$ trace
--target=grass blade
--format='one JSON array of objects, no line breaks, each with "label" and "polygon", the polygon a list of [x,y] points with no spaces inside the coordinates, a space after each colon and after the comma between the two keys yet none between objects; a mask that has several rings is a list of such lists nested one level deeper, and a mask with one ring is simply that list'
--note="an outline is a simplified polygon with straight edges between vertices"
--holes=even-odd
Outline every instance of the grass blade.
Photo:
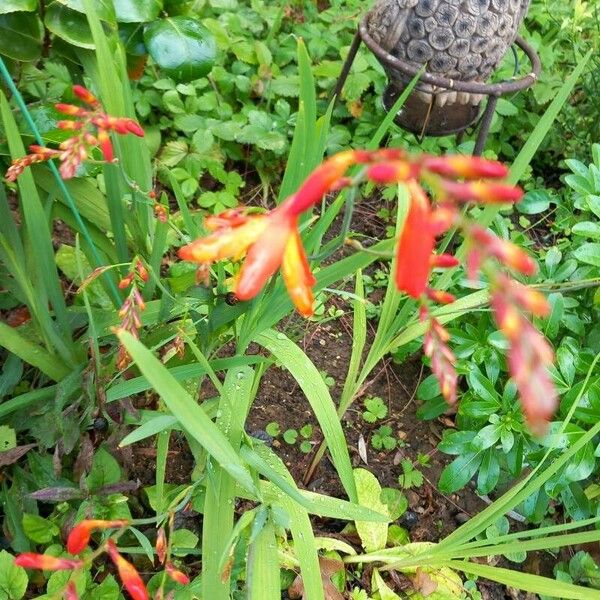
[{"label": "grass blade", "polygon": [[29,364],[37,368],[48,377],[55,381],[59,381],[69,374],[70,370],[61,359],[60,357],[55,354],[51,353],[23,336],[15,329],[0,321],[0,345],[8,350]]},{"label": "grass blade", "polygon": [[229,441],[158,359],[139,341],[127,332],[120,330],[118,334],[119,339],[135,362],[156,391],[160,395],[171,412],[179,421],[183,429],[212,455],[221,465],[241,486],[252,494],[258,497],[258,492],[250,474]]},{"label": "grass blade", "polygon": [[[203,597],[226,600],[230,598],[230,588],[229,577],[224,578],[219,570],[221,558],[226,549],[234,527],[234,515],[236,492],[235,480],[225,469],[223,465],[213,465],[214,475],[208,478],[204,505],[202,539],[202,581]],[[222,389],[216,424],[235,452],[239,451],[246,418],[252,399],[254,372],[250,367],[238,367],[228,371]]]},{"label": "grass blade", "polygon": [[347,494],[351,501],[357,502],[357,493],[351,463],[345,438],[337,412],[329,391],[320,373],[305,353],[284,334],[270,330],[262,333],[255,337],[255,341],[271,352],[284,367],[288,369],[303,391],[308,400],[321,428],[331,454],[333,462]]},{"label": "grass blade", "polygon": [[572,584],[541,576],[524,573],[514,570],[463,561],[443,561],[437,564],[494,581],[510,587],[517,588],[532,593],[574,600],[600,600],[600,591]]},{"label": "grass blade", "polygon": [[281,596],[280,583],[280,574],[277,543],[273,524],[269,520],[264,526],[250,547],[248,559],[248,600],[280,600]]}]

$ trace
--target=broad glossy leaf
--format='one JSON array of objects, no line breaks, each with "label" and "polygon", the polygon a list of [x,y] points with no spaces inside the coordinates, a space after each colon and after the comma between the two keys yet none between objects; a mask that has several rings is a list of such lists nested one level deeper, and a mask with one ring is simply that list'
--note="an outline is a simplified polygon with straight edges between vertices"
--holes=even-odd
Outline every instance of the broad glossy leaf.
[{"label": "broad glossy leaf", "polygon": [[30,61],[35,60],[40,56],[43,39],[43,29],[41,21],[37,15],[24,12],[14,12],[7,14],[0,14],[0,54],[19,61]]},{"label": "broad glossy leaf", "polygon": [[14,12],[18,12],[22,11],[27,12],[35,11],[38,6],[38,0],[3,0],[0,3],[0,14],[5,14]]},{"label": "broad glossy leaf", "polygon": [[481,464],[483,457],[482,452],[466,452],[459,456],[451,463],[445,467],[441,474],[438,485],[440,491],[447,493],[451,493],[456,491],[465,486],[473,476]]},{"label": "broad glossy leaf", "polygon": [[121,23],[136,23],[149,22],[157,19],[162,8],[162,0],[114,0],[114,5],[117,21]]},{"label": "broad glossy leaf", "polygon": [[49,30],[56,35],[67,42],[81,48],[94,49],[94,44],[91,32],[86,17],[83,13],[73,10],[58,2],[54,2],[47,7],[44,23]]},{"label": "broad glossy leaf", "polygon": [[[94,5],[95,10],[99,18],[106,21],[114,22],[114,11],[111,0],[95,0]],[[61,4],[70,9],[76,11],[85,15],[85,5],[83,0],[55,0],[55,4]]]},{"label": "broad glossy leaf", "polygon": [[580,261],[589,264],[600,267],[600,243],[586,243],[576,249],[573,253],[576,258]]},{"label": "broad glossy leaf", "polygon": [[149,52],[156,63],[169,75],[179,81],[188,81],[200,78],[209,73],[213,66],[216,54],[216,45],[213,35],[195,19],[184,17],[174,17],[159,20],[149,24],[144,33],[144,39]]}]

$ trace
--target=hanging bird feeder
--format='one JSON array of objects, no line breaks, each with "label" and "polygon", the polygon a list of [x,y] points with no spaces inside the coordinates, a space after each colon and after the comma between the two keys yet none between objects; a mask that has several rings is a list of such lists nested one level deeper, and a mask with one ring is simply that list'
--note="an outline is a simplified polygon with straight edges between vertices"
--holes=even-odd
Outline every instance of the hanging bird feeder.
[{"label": "hanging bird feeder", "polygon": [[[498,97],[528,88],[536,82],[541,66],[537,53],[516,33],[528,8],[529,0],[379,0],[360,23],[335,90],[335,96],[339,96],[361,43],[370,49],[385,69],[389,82],[382,99],[384,108],[389,111],[414,76],[426,65],[415,87],[394,119],[397,125],[421,137],[460,134],[471,125],[480,125],[474,154],[481,154],[486,140]],[[514,45],[521,49],[529,61],[531,70],[526,76],[496,83],[486,83],[508,51]]]}]

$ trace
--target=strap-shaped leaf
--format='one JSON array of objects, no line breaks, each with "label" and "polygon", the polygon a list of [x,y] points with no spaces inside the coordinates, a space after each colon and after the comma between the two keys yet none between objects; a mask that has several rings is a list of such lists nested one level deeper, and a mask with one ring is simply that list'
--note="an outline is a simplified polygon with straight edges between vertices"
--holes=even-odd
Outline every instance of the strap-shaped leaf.
[{"label": "strap-shaped leaf", "polygon": [[270,351],[277,359],[291,374],[298,383],[310,404],[322,430],[338,474],[351,501],[357,502],[357,492],[347,445],[340,421],[337,415],[336,408],[321,374],[305,353],[284,334],[269,330],[254,337],[255,341]]}]

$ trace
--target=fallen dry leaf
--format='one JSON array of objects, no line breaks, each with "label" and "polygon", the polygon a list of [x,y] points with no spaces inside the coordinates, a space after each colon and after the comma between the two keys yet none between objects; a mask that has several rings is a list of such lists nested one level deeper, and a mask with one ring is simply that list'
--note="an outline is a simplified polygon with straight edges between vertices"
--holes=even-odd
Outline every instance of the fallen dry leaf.
[{"label": "fallen dry leaf", "polygon": [[438,587],[438,583],[431,578],[432,577],[419,567],[417,568],[415,576],[412,579],[413,586],[416,591],[421,593],[422,595],[426,597],[430,595],[436,591]]}]

